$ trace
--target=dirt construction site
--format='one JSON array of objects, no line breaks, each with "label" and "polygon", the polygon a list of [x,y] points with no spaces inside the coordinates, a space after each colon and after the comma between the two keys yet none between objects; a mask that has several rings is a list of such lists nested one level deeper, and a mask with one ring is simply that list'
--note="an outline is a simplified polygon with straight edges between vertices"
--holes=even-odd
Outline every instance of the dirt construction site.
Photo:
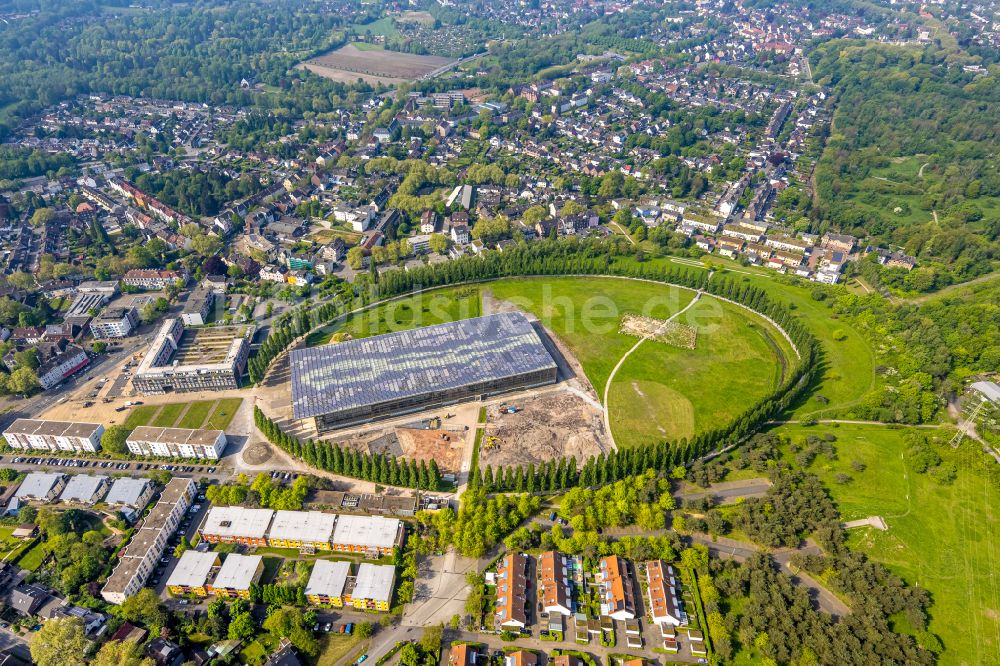
[{"label": "dirt construction site", "polygon": [[375,428],[360,432],[344,440],[331,438],[344,448],[374,455],[379,454],[427,462],[435,460],[440,470],[445,473],[457,473],[460,468],[467,430],[465,426],[441,425],[441,418],[434,418],[427,421],[410,424],[415,427],[398,426],[386,428]]},{"label": "dirt construction site", "polygon": [[495,402],[487,406],[487,419],[479,455],[480,466],[490,465],[494,467],[544,462],[554,458],[575,456],[579,464],[591,456],[610,449],[610,444],[605,435],[601,410],[571,390],[560,389],[504,402]]}]

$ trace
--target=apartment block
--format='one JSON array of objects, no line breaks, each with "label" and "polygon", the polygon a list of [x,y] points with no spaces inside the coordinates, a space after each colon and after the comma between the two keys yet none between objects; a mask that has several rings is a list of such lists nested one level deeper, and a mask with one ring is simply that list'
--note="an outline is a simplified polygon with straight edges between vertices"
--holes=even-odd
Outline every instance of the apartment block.
[{"label": "apartment block", "polygon": [[233,553],[227,555],[214,580],[207,585],[207,592],[218,596],[248,598],[250,597],[250,587],[258,582],[264,571],[263,558],[259,555],[244,555]]},{"label": "apartment block", "polygon": [[496,578],[496,598],[495,617],[496,623],[500,628],[513,629],[523,629],[527,624],[527,615],[526,611],[527,599],[526,593],[527,589],[529,557],[525,554],[512,552],[505,555],[501,562]]},{"label": "apartment block", "polygon": [[207,459],[218,460],[228,443],[223,430],[211,430],[141,426],[134,429],[126,441],[129,451],[137,455]]},{"label": "apartment block", "polygon": [[102,589],[101,595],[108,603],[121,604],[129,597],[137,593],[145,584],[163,553],[170,535],[175,531],[196,493],[197,485],[192,479],[175,477],[169,481],[162,491],[159,499],[125,549],[119,553],[118,563]]},{"label": "apartment block", "polygon": [[351,563],[346,561],[317,560],[305,589],[305,595],[310,604],[322,606],[330,606],[340,608],[344,607],[344,594],[351,571]]},{"label": "apartment block", "polygon": [[549,613],[558,613],[567,616],[572,615],[571,602],[571,589],[568,581],[567,562],[566,558],[563,554],[556,551],[548,551],[538,556],[538,568],[539,572],[538,583],[540,587],[544,612]]},{"label": "apartment block", "polygon": [[654,623],[665,625],[680,626],[684,621],[684,617],[680,609],[677,584],[673,568],[659,559],[645,563],[649,604],[648,611]]},{"label": "apartment block", "polygon": [[220,566],[221,562],[217,553],[211,552],[200,552],[192,550],[186,550],[182,555],[167,581],[166,586],[170,593],[177,596],[191,594],[202,597],[207,596],[208,583]]},{"label": "apartment block", "polygon": [[133,307],[114,307],[105,310],[91,321],[89,325],[92,334],[95,339],[115,339],[127,337],[135,330],[139,322],[138,311]]},{"label": "apartment block", "polygon": [[3,433],[8,445],[15,449],[29,449],[54,451],[95,452],[100,449],[100,441],[104,431],[104,425],[89,423],[37,420],[33,419],[17,419]]},{"label": "apartment block", "polygon": [[635,618],[635,605],[632,580],[630,576],[628,564],[622,559],[615,556],[609,556],[601,559],[599,572],[597,578],[599,591],[601,599],[601,615],[610,617],[616,620],[629,620]]}]

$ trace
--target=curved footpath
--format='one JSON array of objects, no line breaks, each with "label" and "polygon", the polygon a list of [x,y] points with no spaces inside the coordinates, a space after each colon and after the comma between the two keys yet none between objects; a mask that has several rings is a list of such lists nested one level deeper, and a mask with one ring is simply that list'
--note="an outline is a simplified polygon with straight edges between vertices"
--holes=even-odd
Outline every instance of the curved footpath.
[{"label": "curved footpath", "polygon": [[[605,385],[602,398],[603,406],[603,417],[606,430],[612,447],[617,448],[611,426],[609,412],[609,393],[612,382],[617,372],[631,354],[643,344],[651,336],[644,336],[637,341],[619,360],[610,373]],[[670,316],[664,323],[672,322],[676,317],[681,315],[697,303],[702,295],[703,292],[699,290],[691,301],[682,309]]]}]

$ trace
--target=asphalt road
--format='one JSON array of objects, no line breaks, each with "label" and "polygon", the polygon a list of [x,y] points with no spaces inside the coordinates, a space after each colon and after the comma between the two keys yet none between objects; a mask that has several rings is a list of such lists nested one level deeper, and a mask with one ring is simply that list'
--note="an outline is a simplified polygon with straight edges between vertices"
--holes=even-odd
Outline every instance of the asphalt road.
[{"label": "asphalt road", "polygon": [[17,401],[12,404],[12,409],[0,417],[0,429],[5,428],[18,418],[33,418],[43,413],[56,404],[74,397],[79,388],[97,373],[103,373],[119,366],[132,354],[148,345],[147,336],[139,336],[128,339],[126,344],[114,352],[93,357],[87,367],[65,381],[59,386],[21,401]]},{"label": "asphalt road", "polygon": [[707,497],[717,504],[726,504],[740,498],[764,496],[771,486],[771,482],[765,478],[757,478],[744,480],[712,484],[708,488],[681,492],[675,496],[680,500],[694,500]]},{"label": "asphalt road", "polygon": [[[809,575],[791,566],[790,561],[795,554],[819,554],[823,552],[814,544],[808,541],[805,546],[798,549],[783,549],[768,555],[777,564],[782,572],[790,577],[794,583],[807,589],[818,609],[836,617],[843,617],[851,612],[850,607],[834,594]],[[711,554],[724,559],[734,559],[740,563],[756,553],[763,552],[754,545],[724,537],[712,537],[700,534],[691,534],[692,542],[705,545]]]}]

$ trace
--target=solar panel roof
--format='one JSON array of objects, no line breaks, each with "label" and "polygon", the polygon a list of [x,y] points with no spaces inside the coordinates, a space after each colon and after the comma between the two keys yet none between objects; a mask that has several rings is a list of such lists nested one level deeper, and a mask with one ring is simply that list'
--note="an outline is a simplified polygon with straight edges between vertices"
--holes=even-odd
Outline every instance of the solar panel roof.
[{"label": "solar panel roof", "polygon": [[510,312],[469,319],[291,352],[293,416],[300,419],[453,389],[489,380],[499,380],[554,368],[556,364],[528,319],[522,313]]}]

